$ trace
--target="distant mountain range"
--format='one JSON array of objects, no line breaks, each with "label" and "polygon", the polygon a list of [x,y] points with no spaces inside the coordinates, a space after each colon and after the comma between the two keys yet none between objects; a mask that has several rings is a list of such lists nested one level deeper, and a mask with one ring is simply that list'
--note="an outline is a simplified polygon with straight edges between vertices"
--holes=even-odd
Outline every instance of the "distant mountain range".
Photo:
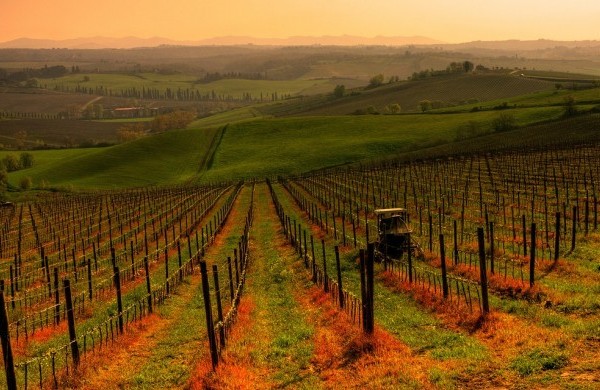
[{"label": "distant mountain range", "polygon": [[160,37],[143,38],[135,37],[127,37],[115,38],[98,36],[94,37],[59,40],[24,38],[17,39],[0,43],[0,48],[47,49],[55,48],[78,49],[104,49],[108,48],[121,49],[164,46],[223,46],[238,45],[297,46],[321,45],[346,46],[371,45],[398,46],[416,45],[421,46],[433,45],[450,50],[476,49],[491,50],[509,50],[528,51],[550,49],[559,47],[570,48],[587,48],[600,46],[600,41],[595,40],[575,41],[561,41],[541,39],[533,40],[476,41],[454,44],[422,36],[386,36],[366,37],[346,35],[338,36],[296,36],[285,38],[260,38],[248,36],[227,36],[196,40],[181,41]]},{"label": "distant mountain range", "polygon": [[181,41],[158,37],[145,38],[131,37],[116,38],[104,37],[95,37],[58,40],[22,38],[0,43],[0,48],[16,48],[39,49],[64,48],[73,49],[89,49],[112,48],[119,49],[143,47],[154,47],[164,45],[200,46],[211,45],[219,46],[234,45],[244,45],[248,44],[259,45],[287,46],[322,45],[340,45],[344,46],[367,45],[387,45],[392,46],[440,44],[444,42],[429,38],[417,36],[407,37],[387,37],[383,36],[367,37],[343,35],[339,36],[297,36],[286,38],[259,38],[247,36],[227,36],[191,41]]}]

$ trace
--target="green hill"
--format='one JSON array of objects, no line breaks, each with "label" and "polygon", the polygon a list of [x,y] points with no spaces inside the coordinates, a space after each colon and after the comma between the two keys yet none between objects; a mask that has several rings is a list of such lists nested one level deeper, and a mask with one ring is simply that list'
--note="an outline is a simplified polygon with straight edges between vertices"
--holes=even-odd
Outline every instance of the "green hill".
[{"label": "green hill", "polygon": [[525,78],[498,72],[484,72],[482,73],[444,75],[415,81],[406,81],[384,85],[377,88],[351,91],[347,96],[335,99],[331,95],[325,96],[300,98],[264,106],[260,111],[266,114],[278,116],[301,115],[346,115],[365,110],[370,106],[381,112],[390,104],[400,104],[403,112],[417,112],[421,110],[419,104],[422,100],[437,101],[444,105],[456,106],[470,102],[481,102],[507,98],[542,91],[547,91],[554,88],[554,83],[547,81]]},{"label": "green hill", "polygon": [[[9,175],[9,181],[16,186],[22,177],[32,177],[34,187],[40,187],[44,181],[46,186],[55,187],[98,188],[116,188],[178,183],[191,179],[196,175],[208,152],[212,141],[218,129],[189,129],[159,134],[127,143],[105,148],[71,150],[37,151],[32,152],[37,164],[32,168],[14,172]],[[0,157],[9,153],[3,152]]]},{"label": "green hill", "polygon": [[[213,158],[212,166],[203,176],[203,180],[230,180],[239,178],[260,177],[282,174],[295,174],[332,166],[399,155],[406,152],[418,150],[455,141],[461,131],[470,126],[476,129],[478,135],[492,132],[492,122],[503,113],[496,111],[485,111],[476,113],[442,114],[383,115],[302,117],[270,119],[261,119],[229,125]],[[559,118],[562,113],[562,107],[545,107],[543,108],[513,109],[505,111],[515,118],[517,125],[523,126]]]},{"label": "green hill", "polygon": [[[176,183],[188,180],[217,181],[300,173],[344,164],[400,157],[408,153],[424,155],[435,149],[450,154],[456,145],[468,146],[472,151],[476,144],[486,141],[484,136],[494,132],[494,122],[502,115],[510,115],[519,127],[559,120],[565,109],[558,105],[546,105],[532,107],[521,107],[498,110],[491,109],[477,112],[436,112],[395,115],[303,116],[284,118],[262,117],[260,111],[264,106],[249,107],[198,120],[186,130],[174,131],[107,148],[78,150],[34,151],[36,162],[35,168],[10,173],[9,178],[13,185],[17,185],[22,177],[30,176],[35,186],[91,188],[113,188]],[[538,101],[563,99],[563,92],[538,94]],[[497,145],[510,138],[515,132],[492,135],[490,143]],[[521,101],[535,102],[534,95],[529,95]],[[599,91],[591,90],[584,93],[593,98]],[[561,135],[554,129],[551,136],[561,140]],[[527,139],[527,133],[522,133],[516,141]],[[468,136],[470,141],[455,142]]]}]

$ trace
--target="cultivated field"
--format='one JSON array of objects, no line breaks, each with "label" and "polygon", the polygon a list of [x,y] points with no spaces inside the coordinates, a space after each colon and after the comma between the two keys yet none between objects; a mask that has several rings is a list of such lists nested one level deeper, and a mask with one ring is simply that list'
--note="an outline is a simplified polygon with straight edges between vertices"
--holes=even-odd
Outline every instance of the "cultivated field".
[{"label": "cultivated field", "polygon": [[[173,187],[55,197],[2,210],[6,222],[1,245],[9,327],[18,383],[84,387],[239,387],[251,381],[257,387],[282,386],[289,382],[308,387],[335,387],[342,379],[350,387],[458,387],[533,385],[593,387],[598,378],[599,290],[596,231],[599,226],[596,171],[600,150],[596,147],[496,155],[349,170],[281,178],[277,182]],[[412,236],[425,255],[390,259],[372,265],[369,243],[378,237],[373,210],[386,207],[406,207],[411,215]],[[73,336],[68,336],[69,308],[73,304]],[[362,290],[360,258],[366,265]]]},{"label": "cultivated field", "polygon": [[[503,57],[479,59],[489,68],[464,73],[464,54],[417,47],[398,48],[250,47],[169,47],[120,51],[44,50],[48,64],[66,63],[75,53],[84,71],[55,79],[38,79],[38,85],[74,92],[26,94],[27,89],[13,86],[0,95],[0,112],[21,112],[0,118],[0,168],[3,192],[0,207],[0,335],[5,373],[0,374],[1,388],[146,389],[259,389],[282,388],[333,389],[432,389],[543,388],[596,389],[600,384],[600,89],[593,83],[579,84],[520,77],[521,69],[497,69],[504,63],[548,64],[553,61]],[[197,118],[184,129],[136,135],[136,139],[105,147],[33,150],[38,147],[116,142],[122,125],[148,124],[149,118],[124,118],[96,121],[51,119],[47,116],[64,110],[81,111],[89,103],[107,108],[144,106],[169,111],[183,108],[197,112]],[[13,72],[37,60],[35,50],[0,51],[0,62],[13,57]],[[460,62],[417,80],[386,80],[389,76],[445,68],[451,60]],[[378,209],[403,208],[408,215],[400,220],[378,222]],[[23,150],[34,157],[31,168],[13,170]],[[564,77],[557,69],[529,73],[546,78]],[[386,74],[382,86],[364,87],[380,71]],[[346,85],[344,96],[333,96],[335,85]],[[242,70],[248,79],[227,78]]]}]

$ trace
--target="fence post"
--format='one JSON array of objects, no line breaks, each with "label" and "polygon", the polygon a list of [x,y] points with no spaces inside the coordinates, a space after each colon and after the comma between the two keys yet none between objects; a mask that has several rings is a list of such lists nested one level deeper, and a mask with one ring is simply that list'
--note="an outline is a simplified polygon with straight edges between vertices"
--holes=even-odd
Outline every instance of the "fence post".
[{"label": "fence post", "polygon": [[119,331],[121,335],[123,332],[123,318],[122,301],[121,290],[120,275],[119,267],[114,267],[114,282],[116,289],[117,306],[118,314],[118,319]]},{"label": "fence post", "polygon": [[448,288],[447,273],[445,253],[444,239],[444,235],[440,233],[439,237],[440,247],[441,266],[442,276],[442,280],[443,296],[446,300],[448,297]]},{"label": "fence post", "polygon": [[306,229],[304,229],[303,232],[304,250],[304,260],[305,268],[308,268],[309,264],[308,263],[308,255],[307,238]]},{"label": "fence post", "polygon": [[329,292],[328,279],[327,269],[326,258],[326,253],[324,239],[322,239],[322,244],[323,264],[323,274],[324,292],[328,293]]},{"label": "fence post", "polygon": [[533,287],[534,283],[535,275],[535,268],[536,246],[536,224],[532,222],[531,229],[531,239],[530,262],[530,273],[529,277],[530,287]]},{"label": "fence post", "polygon": [[146,255],[144,258],[144,265],[146,284],[146,289],[147,295],[148,309],[149,313],[152,313],[152,301],[151,286],[149,273],[148,258]]},{"label": "fence post", "polygon": [[202,283],[202,287],[205,310],[205,314],[207,326],[207,331],[208,335],[210,352],[213,370],[215,369],[218,364],[218,355],[215,336],[213,320],[212,319],[212,309],[211,305],[209,288],[207,270],[206,263],[204,260],[200,262],[200,267]]},{"label": "fence post", "polygon": [[571,248],[571,252],[574,251],[576,244],[576,238],[577,218],[577,206],[573,206],[572,221],[572,235]]},{"label": "fence post", "polygon": [[88,293],[89,299],[91,302],[93,298],[92,281],[91,261],[91,259],[87,259],[87,267],[88,287]]},{"label": "fence post", "polygon": [[555,219],[555,246],[554,257],[554,261],[556,261],[559,259],[560,241],[560,219],[561,217],[560,212],[556,212]]},{"label": "fence post", "polygon": [[54,266],[54,285],[55,307],[55,322],[57,326],[60,322],[60,309],[59,288],[59,277],[58,268]]},{"label": "fence post", "polygon": [[225,330],[223,320],[223,316],[221,298],[219,282],[218,273],[218,268],[216,264],[213,264],[213,268],[214,286],[216,296],[217,310],[218,320],[221,324],[220,329],[220,343],[221,347],[225,347]]},{"label": "fence post", "polygon": [[526,218],[524,214],[522,216],[522,227],[523,247],[523,255],[526,256],[527,256],[527,235],[526,222]]},{"label": "fence post", "polygon": [[339,249],[337,245],[336,244],[335,249],[336,264],[337,272],[338,291],[339,299],[339,304],[342,309],[345,307],[344,297],[344,293],[342,283],[341,264],[340,266]]},{"label": "fence post", "polygon": [[411,240],[410,233],[407,234],[407,239],[409,244],[409,248],[407,253],[408,267],[408,276],[409,282],[411,285],[413,281],[412,266],[412,257]]},{"label": "fence post", "polygon": [[183,279],[182,259],[180,242],[178,239],[177,244],[178,257],[179,275],[179,280],[182,281]]},{"label": "fence post", "polygon": [[130,246],[131,258],[132,274],[132,278],[134,274],[135,276],[135,267],[134,250],[134,245],[133,240],[130,240]]},{"label": "fence post", "polygon": [[5,367],[7,390],[16,390],[17,387],[12,349],[11,345],[7,312],[6,311],[4,291],[0,291],[0,337],[2,348],[4,364]]},{"label": "fence post", "polygon": [[72,300],[71,292],[71,288],[69,279],[64,279],[63,284],[65,291],[65,298],[66,304],[68,325],[69,331],[69,335],[73,364],[77,367],[80,361],[79,354],[79,350],[76,336],[74,316]]},{"label": "fence post", "polygon": [[369,243],[368,248],[365,277],[366,275],[367,299],[367,313],[368,311],[365,333],[372,334],[374,330],[374,257],[375,243]]},{"label": "fence post", "polygon": [[480,279],[482,294],[482,300],[483,314],[485,315],[489,313],[488,289],[487,278],[486,266],[485,253],[485,246],[484,229],[480,227],[481,228],[477,228],[478,242],[479,251],[480,273]]},{"label": "fence post", "polygon": [[495,273],[494,256],[495,247],[494,242],[494,224],[493,222],[489,222],[489,228],[490,248],[490,271],[492,275]]},{"label": "fence post", "polygon": [[[238,285],[239,287],[239,268],[238,257],[237,253],[238,253],[236,248],[233,249],[234,255],[235,270],[236,280],[236,289]],[[240,255],[241,257],[241,254]]]},{"label": "fence post", "polygon": [[362,317],[362,323],[363,331],[366,327],[367,321],[367,309],[366,311],[367,303],[367,294],[366,277],[365,272],[366,274],[366,264],[365,253],[364,249],[359,249],[360,269],[360,285],[361,297],[362,311],[361,309]]},{"label": "fence post", "polygon": [[232,266],[231,257],[229,256],[227,257],[228,269],[229,278],[230,298],[230,302],[233,302],[234,296],[234,286],[233,279]]},{"label": "fence post", "polygon": [[312,235],[310,236],[311,248],[312,261],[311,264],[312,264],[311,268],[312,274],[312,279],[313,283],[317,283],[316,263],[316,261],[314,247],[314,239]]},{"label": "fence post", "polygon": [[458,237],[457,232],[457,222],[455,219],[453,222],[453,256],[454,264],[457,265],[459,261],[458,243],[457,240]]}]

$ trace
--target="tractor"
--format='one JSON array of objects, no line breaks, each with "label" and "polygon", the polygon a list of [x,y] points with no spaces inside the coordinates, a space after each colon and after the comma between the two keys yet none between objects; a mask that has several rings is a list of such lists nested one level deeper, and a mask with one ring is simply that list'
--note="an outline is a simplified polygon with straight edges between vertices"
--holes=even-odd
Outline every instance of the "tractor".
[{"label": "tractor", "polygon": [[411,236],[412,230],[409,225],[410,219],[407,210],[403,208],[391,208],[389,209],[377,209],[375,212],[377,219],[378,234],[377,247],[378,257],[390,259],[398,259],[402,258],[403,254],[411,251],[412,256],[417,256],[423,253],[419,245],[411,240]]}]

